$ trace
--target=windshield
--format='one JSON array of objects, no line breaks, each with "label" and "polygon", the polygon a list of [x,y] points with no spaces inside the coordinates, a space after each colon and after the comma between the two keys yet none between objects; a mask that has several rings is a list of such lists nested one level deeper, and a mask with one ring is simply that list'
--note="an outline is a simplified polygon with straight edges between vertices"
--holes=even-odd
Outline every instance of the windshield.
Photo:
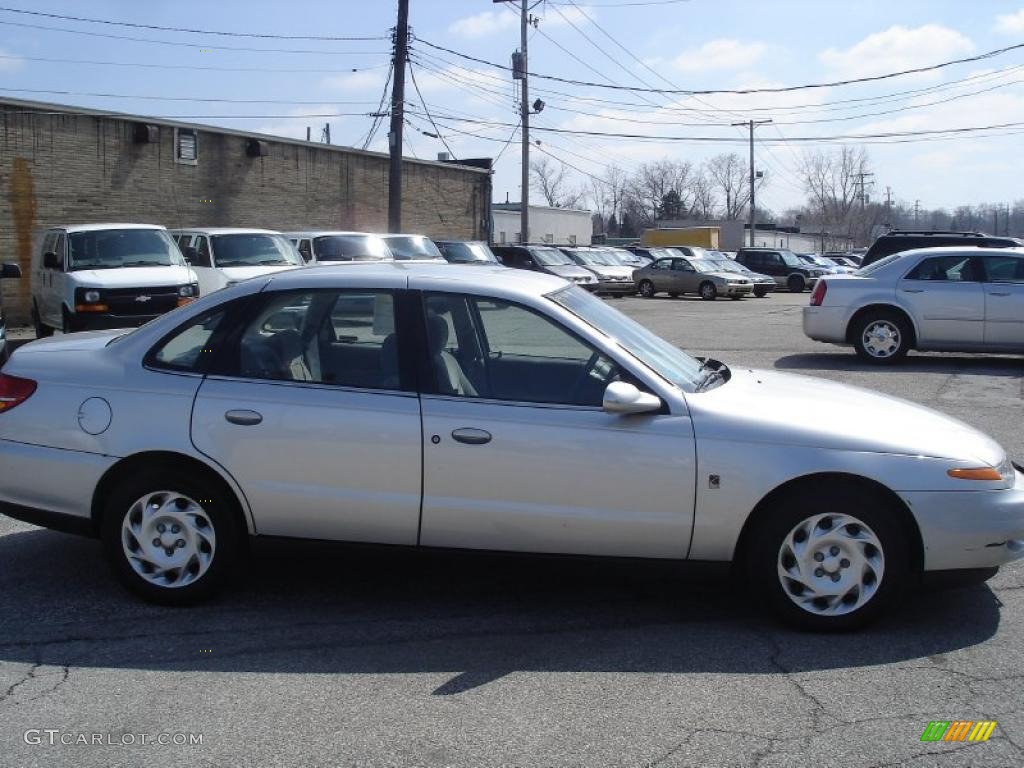
[{"label": "windshield", "polygon": [[796,256],[792,251],[784,250],[782,251],[778,251],[786,266],[793,267],[800,267],[806,263]]},{"label": "windshield", "polygon": [[290,242],[280,235],[257,233],[217,235],[211,237],[215,267],[282,266],[301,266],[303,261]]},{"label": "windshield", "polygon": [[70,233],[68,237],[70,270],[99,269],[113,269],[125,267],[171,266],[185,266],[185,261],[176,244],[164,230],[152,229],[113,229]]},{"label": "windshield", "polygon": [[745,270],[742,266],[724,256],[721,256],[710,260],[715,266],[718,271],[724,271],[743,274]]},{"label": "windshield", "polygon": [[446,242],[443,246],[444,256],[449,262],[458,263],[469,263],[473,262],[490,263],[497,263],[497,259],[487,245],[481,242]]},{"label": "windshield", "polygon": [[425,259],[443,259],[442,255],[434,243],[426,237],[417,235],[393,235],[384,237],[385,241],[396,260]]},{"label": "windshield", "polygon": [[569,256],[557,249],[553,248],[531,248],[530,253],[535,261],[545,266],[557,266],[574,265],[575,263]]},{"label": "windshield", "polygon": [[710,273],[720,271],[720,267],[708,259],[699,259],[695,258],[693,259],[689,259],[689,263],[692,264],[696,271],[702,273]]},{"label": "windshield", "polygon": [[388,260],[392,258],[390,249],[379,236],[367,234],[347,234],[345,235],[326,235],[317,237],[313,239],[315,257],[318,262],[345,261],[365,261]]},{"label": "windshield", "polygon": [[625,249],[614,248],[612,249],[604,249],[613,255],[619,263],[626,265],[635,265],[642,264],[645,260]]},{"label": "windshield", "polygon": [[621,266],[614,261],[611,256],[600,251],[592,250],[581,250],[572,250],[571,253],[577,257],[587,265],[595,266]]},{"label": "windshield", "polygon": [[678,348],[654,334],[642,325],[624,315],[602,300],[574,285],[547,295],[550,299],[578,317],[619,345],[622,349],[642,362],[670,383],[688,392],[695,391],[702,378],[701,363]]},{"label": "windshield", "polygon": [[604,258],[607,264],[618,266],[624,266],[630,263],[613,250],[609,249],[601,249],[596,253],[599,253],[600,257]]}]

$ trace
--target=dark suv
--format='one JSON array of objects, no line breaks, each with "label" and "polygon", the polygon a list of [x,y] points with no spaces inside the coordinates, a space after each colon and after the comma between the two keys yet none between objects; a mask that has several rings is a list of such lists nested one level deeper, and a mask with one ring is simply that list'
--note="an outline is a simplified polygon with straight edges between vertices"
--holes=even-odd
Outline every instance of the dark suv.
[{"label": "dark suv", "polygon": [[737,253],[736,261],[753,271],[773,278],[778,286],[786,287],[790,292],[800,292],[808,288],[813,288],[819,278],[827,274],[826,270],[803,261],[788,249],[760,247],[741,248]]},{"label": "dark suv", "polygon": [[561,277],[572,282],[589,291],[596,291],[598,287],[598,280],[591,272],[577,265],[570,257],[554,246],[525,244],[527,245],[494,245],[491,249],[502,264],[508,267],[543,272]]},{"label": "dark suv", "polygon": [[1015,238],[991,236],[978,232],[934,231],[893,231],[879,237],[869,248],[862,260],[861,267],[866,266],[892,254],[908,250],[924,248],[950,246],[971,246],[997,248],[1020,247],[1024,242]]},{"label": "dark suv", "polygon": [[[5,319],[3,313],[2,292],[0,292],[0,367],[6,361],[9,355],[7,344]],[[21,278],[21,270],[19,265],[15,263],[4,263],[0,265],[0,278]]]}]

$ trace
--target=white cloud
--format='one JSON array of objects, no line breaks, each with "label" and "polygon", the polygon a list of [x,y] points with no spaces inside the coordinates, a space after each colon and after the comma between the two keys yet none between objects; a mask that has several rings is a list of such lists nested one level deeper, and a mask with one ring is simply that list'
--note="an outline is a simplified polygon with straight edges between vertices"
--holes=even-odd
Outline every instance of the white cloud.
[{"label": "white cloud", "polygon": [[25,67],[25,61],[20,56],[4,48],[0,48],[0,73],[10,73],[19,71]]},{"label": "white cloud", "polygon": [[[830,48],[818,55],[821,62],[834,71],[837,76],[851,78],[863,77],[926,66],[972,52],[975,46],[971,40],[956,30],[936,24],[930,24],[915,28],[910,28],[898,25],[869,36],[845,50]],[[936,73],[927,73],[931,76],[938,77]]]},{"label": "white cloud", "polygon": [[513,13],[494,11],[486,11],[467,17],[459,19],[449,25],[448,32],[456,36],[464,38],[476,38],[488,36],[498,32],[508,30],[519,26],[519,21]]},{"label": "white cloud", "polygon": [[386,78],[386,69],[372,69],[329,76],[321,80],[321,85],[328,88],[347,91],[379,91],[384,85]]},{"label": "white cloud", "polygon": [[744,42],[733,39],[715,39],[707,42],[697,48],[685,50],[672,60],[672,65],[677,71],[689,73],[728,70],[737,70],[749,68],[762,58],[768,49],[768,44],[757,42]]},{"label": "white cloud", "polygon": [[994,26],[994,30],[999,33],[1009,35],[1016,35],[1024,33],[1024,8],[1016,13],[1000,15],[997,18]]}]

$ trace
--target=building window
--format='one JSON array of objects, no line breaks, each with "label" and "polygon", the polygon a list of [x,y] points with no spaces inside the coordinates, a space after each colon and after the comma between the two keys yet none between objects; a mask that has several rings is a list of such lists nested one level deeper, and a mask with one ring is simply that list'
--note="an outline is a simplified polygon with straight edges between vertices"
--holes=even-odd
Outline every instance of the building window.
[{"label": "building window", "polygon": [[515,239],[514,242],[518,243],[522,243],[521,233],[517,232],[515,235]]},{"label": "building window", "polygon": [[544,243],[548,244],[552,244],[554,241],[554,235],[552,234],[545,234],[543,238]]},{"label": "building window", "polygon": [[183,164],[196,165],[198,156],[198,140],[197,131],[193,129],[175,128],[174,135],[174,143],[175,161]]},{"label": "building window", "polygon": [[501,244],[505,244],[506,242],[506,232],[504,231],[500,231],[499,234],[499,243]]},{"label": "building window", "polygon": [[576,245],[577,243],[577,239],[575,235],[568,235],[568,244],[571,245]]}]

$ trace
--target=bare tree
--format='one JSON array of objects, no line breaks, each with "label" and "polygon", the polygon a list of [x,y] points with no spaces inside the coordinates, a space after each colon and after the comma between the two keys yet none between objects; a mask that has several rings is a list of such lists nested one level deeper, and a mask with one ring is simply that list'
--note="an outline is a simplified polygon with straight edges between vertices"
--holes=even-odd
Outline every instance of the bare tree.
[{"label": "bare tree", "polygon": [[690,181],[693,168],[690,162],[664,159],[642,164],[632,178],[627,195],[628,201],[626,208],[635,217],[638,224],[645,226],[651,225],[659,218],[664,199],[672,191],[679,197],[679,206],[683,212],[690,210],[693,198]]},{"label": "bare tree", "polygon": [[833,153],[820,150],[805,154],[800,170],[804,187],[809,196],[809,205],[823,232],[828,231],[834,234],[842,234],[863,241],[868,239],[874,216],[867,215],[867,205],[864,196],[866,178],[870,175],[868,158],[864,148],[843,146]]},{"label": "bare tree", "polygon": [[692,200],[690,214],[694,218],[706,221],[716,218],[717,203],[713,181],[706,166],[702,166],[691,178],[690,185]]},{"label": "bare tree", "polygon": [[530,162],[531,176],[531,188],[540,193],[545,200],[548,206],[559,208],[574,208],[580,206],[585,194],[579,189],[572,187],[568,172],[564,165],[551,162],[548,158],[543,157]]},{"label": "bare tree", "polygon": [[750,190],[747,164],[735,153],[715,155],[707,164],[707,172],[712,188],[724,205],[723,216],[726,220],[737,220],[742,218],[750,200]]}]

